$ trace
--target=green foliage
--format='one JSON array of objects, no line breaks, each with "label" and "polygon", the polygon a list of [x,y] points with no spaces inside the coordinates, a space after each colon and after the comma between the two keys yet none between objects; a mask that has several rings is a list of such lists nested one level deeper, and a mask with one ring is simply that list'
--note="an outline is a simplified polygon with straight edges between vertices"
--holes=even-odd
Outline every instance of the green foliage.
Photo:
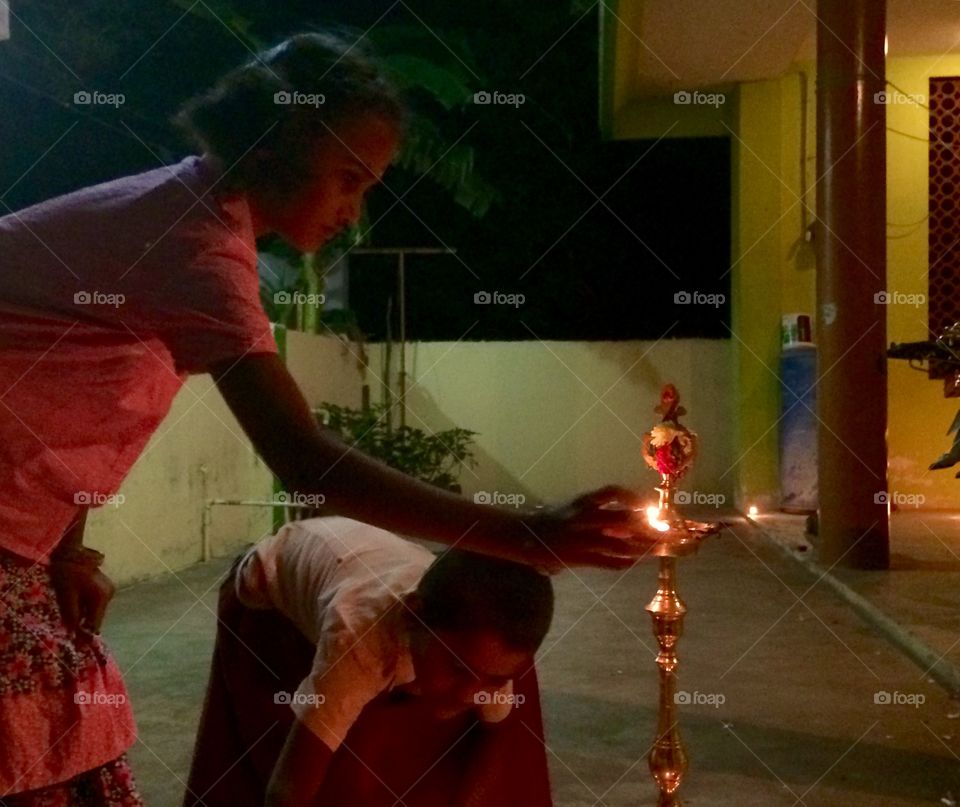
[{"label": "green foliage", "polygon": [[451,70],[437,65],[427,59],[411,54],[395,53],[384,56],[379,60],[395,85],[403,92],[415,87],[428,91],[431,96],[447,110],[452,110],[466,103],[473,91],[462,77]]},{"label": "green foliage", "polygon": [[475,432],[460,428],[449,429],[429,434],[422,430],[408,426],[391,427],[388,419],[389,409],[388,405],[374,405],[366,409],[355,409],[324,402],[317,411],[326,427],[338,433],[345,442],[392,467],[420,480],[447,490],[459,490],[457,479],[461,465],[474,467],[476,463],[471,448]]},{"label": "green foliage", "polygon": [[474,91],[484,84],[465,39],[450,31],[444,31],[443,44],[428,29],[418,25],[385,25],[376,27],[370,35],[386,73],[408,98],[411,113],[406,135],[396,162],[399,167],[419,177],[425,176],[451,194],[455,202],[476,218],[482,218],[499,198],[498,192],[475,168],[475,149],[463,137],[463,125],[454,126],[455,137],[440,124],[455,119],[470,108]]},{"label": "green foliage", "polygon": [[429,176],[431,180],[451,194],[455,202],[476,218],[482,218],[500,198],[500,193],[475,170],[475,149],[463,142],[452,142],[431,119],[421,115],[412,117],[408,125],[405,138],[397,160],[397,165],[417,176]]}]

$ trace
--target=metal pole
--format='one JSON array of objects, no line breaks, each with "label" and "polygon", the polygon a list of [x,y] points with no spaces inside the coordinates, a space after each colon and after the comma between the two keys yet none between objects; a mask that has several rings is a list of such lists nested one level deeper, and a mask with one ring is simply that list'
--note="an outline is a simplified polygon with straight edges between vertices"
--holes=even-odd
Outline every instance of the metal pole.
[{"label": "metal pole", "polygon": [[658,642],[659,652],[656,660],[659,678],[659,699],[657,736],[648,756],[648,763],[653,777],[658,787],[657,807],[681,807],[682,803],[677,792],[689,766],[687,754],[680,734],[677,707],[677,643],[682,634],[684,617],[687,609],[676,589],[676,557],[662,556],[658,576],[658,589],[653,599],[645,608],[652,616],[654,634]]},{"label": "metal pole", "polygon": [[[406,308],[405,285],[405,258],[406,254],[419,255],[457,254],[455,248],[415,247],[359,247],[350,251],[354,255],[396,255],[398,259],[398,292],[400,343],[400,368],[398,374],[400,425],[406,426]],[[390,362],[392,338],[390,332],[390,312],[388,307],[387,328],[387,357],[385,377],[387,402],[389,406],[387,417],[388,428],[392,426],[393,418],[393,404],[394,400],[390,376]]]},{"label": "metal pole", "polygon": [[877,95],[885,91],[885,63],[886,3],[882,0],[819,0],[817,31],[817,199],[817,279],[819,347],[817,398],[820,422],[818,438],[818,463],[820,559],[824,563],[867,569],[889,567],[889,541],[886,468],[887,385],[886,380],[886,191],[885,106]]}]

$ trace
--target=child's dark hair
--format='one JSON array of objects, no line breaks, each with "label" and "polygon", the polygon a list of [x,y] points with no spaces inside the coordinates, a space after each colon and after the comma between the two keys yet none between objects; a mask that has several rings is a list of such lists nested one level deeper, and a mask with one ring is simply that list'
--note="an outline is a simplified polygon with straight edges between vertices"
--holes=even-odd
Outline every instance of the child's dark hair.
[{"label": "child's dark hair", "polygon": [[253,187],[282,194],[294,190],[310,172],[309,163],[317,141],[340,123],[362,114],[386,119],[402,133],[406,115],[398,94],[358,43],[349,43],[330,33],[300,33],[261,53],[251,61],[224,74],[211,89],[187,102],[174,117],[174,124],[184,132],[193,145],[210,154],[224,173],[221,187],[243,190]]},{"label": "child's dark hair", "polygon": [[463,631],[490,630],[497,633],[513,649],[533,652],[539,647],[549,629],[553,614],[554,596],[550,578],[529,566],[467,551],[451,549],[440,555],[423,576],[417,590],[422,603],[421,619],[429,629]]}]

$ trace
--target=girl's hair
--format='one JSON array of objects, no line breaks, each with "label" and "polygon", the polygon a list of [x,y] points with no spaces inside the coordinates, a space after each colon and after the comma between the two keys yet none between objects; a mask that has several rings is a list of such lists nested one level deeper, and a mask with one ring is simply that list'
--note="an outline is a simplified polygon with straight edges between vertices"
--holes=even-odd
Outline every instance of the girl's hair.
[{"label": "girl's hair", "polygon": [[384,119],[402,132],[407,114],[396,91],[358,43],[349,44],[333,34],[316,32],[298,34],[257,55],[253,60],[224,74],[212,88],[185,103],[174,117],[174,123],[194,145],[212,156],[223,175],[221,187],[238,191],[254,188],[283,195],[294,190],[310,172],[310,162],[318,140],[343,121],[366,114]]}]

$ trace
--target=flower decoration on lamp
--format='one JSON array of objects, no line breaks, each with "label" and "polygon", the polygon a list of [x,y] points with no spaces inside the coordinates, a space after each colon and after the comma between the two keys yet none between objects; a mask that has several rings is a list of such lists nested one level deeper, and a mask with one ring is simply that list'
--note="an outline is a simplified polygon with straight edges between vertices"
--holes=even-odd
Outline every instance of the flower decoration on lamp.
[{"label": "flower decoration on lamp", "polygon": [[683,477],[691,466],[697,454],[697,435],[680,423],[679,418],[687,412],[680,404],[679,394],[674,384],[667,384],[662,389],[660,403],[654,411],[661,415],[661,422],[643,436],[642,453],[647,464],[661,475],[661,510],[669,509],[672,502],[672,491],[677,481]]}]

